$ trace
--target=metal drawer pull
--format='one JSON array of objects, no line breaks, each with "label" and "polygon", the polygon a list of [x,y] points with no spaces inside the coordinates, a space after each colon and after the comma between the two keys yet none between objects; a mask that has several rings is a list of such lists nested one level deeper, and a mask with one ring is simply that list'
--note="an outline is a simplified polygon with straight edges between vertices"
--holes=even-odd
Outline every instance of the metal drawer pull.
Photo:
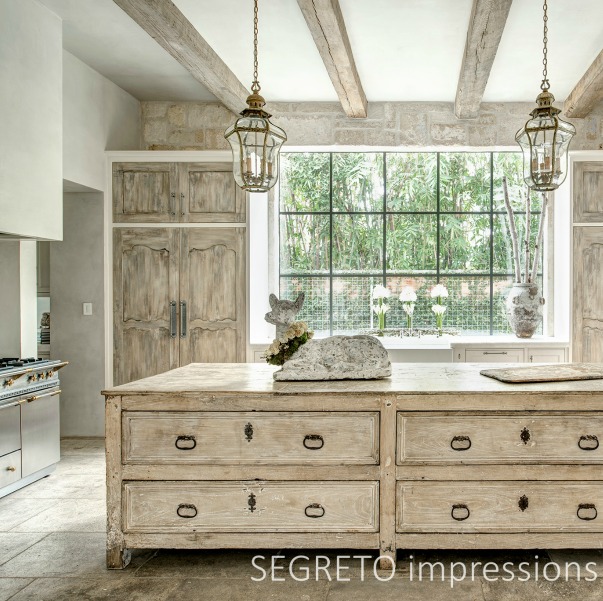
[{"label": "metal drawer pull", "polygon": [[177,509],[177,515],[182,518],[193,518],[197,516],[197,508],[192,504],[180,504]]},{"label": "metal drawer pull", "polygon": [[591,521],[597,518],[598,513],[595,505],[591,503],[585,503],[583,504],[579,504],[577,511],[577,517],[582,520],[587,521]]},{"label": "metal drawer pull", "polygon": [[310,450],[318,450],[324,447],[324,438],[320,435],[313,434],[311,435],[305,435],[303,442],[304,447]]},{"label": "metal drawer pull", "polygon": [[254,493],[250,493],[248,497],[248,501],[249,511],[253,513],[256,509],[256,503],[257,505],[256,497]]},{"label": "metal drawer pull", "polygon": [[5,469],[7,469],[7,471],[11,472],[15,472],[16,470],[15,466],[9,466]]},{"label": "metal drawer pull", "polygon": [[176,301],[170,301],[169,305],[170,307],[170,338],[176,338],[177,334],[177,305]]},{"label": "metal drawer pull", "polygon": [[181,435],[176,438],[175,445],[177,449],[184,450],[190,450],[194,449],[197,445],[195,436],[189,436]]},{"label": "metal drawer pull", "polygon": [[305,509],[305,515],[310,518],[322,518],[325,514],[325,510],[323,506],[317,503],[309,504]]},{"label": "metal drawer pull", "polygon": [[459,521],[463,521],[469,518],[470,514],[470,511],[467,505],[463,504],[453,504],[451,512],[451,516],[454,520]]},{"label": "metal drawer pull", "polygon": [[180,338],[186,338],[187,334],[187,303],[184,301],[180,301]]},{"label": "metal drawer pull", "polygon": [[518,501],[518,505],[519,509],[523,512],[524,511],[528,508],[529,504],[529,500],[527,496],[526,495],[522,495]]},{"label": "metal drawer pull", "polygon": [[599,441],[597,435],[582,435],[579,439],[578,444],[579,448],[586,451],[591,451],[596,450],[599,446]]},{"label": "metal drawer pull", "polygon": [[245,437],[248,442],[250,442],[253,438],[254,431],[253,427],[251,423],[247,423],[245,426],[244,431]]},{"label": "metal drawer pull", "polygon": [[505,351],[493,351],[491,352],[485,351],[484,350],[483,355],[506,355],[509,354]]},{"label": "metal drawer pull", "polygon": [[520,434],[520,438],[523,443],[526,444],[530,441],[531,435],[530,431],[526,428],[523,428]]},{"label": "metal drawer pull", "polygon": [[451,448],[456,451],[465,451],[471,448],[472,445],[471,440],[468,436],[454,436],[450,443]]}]

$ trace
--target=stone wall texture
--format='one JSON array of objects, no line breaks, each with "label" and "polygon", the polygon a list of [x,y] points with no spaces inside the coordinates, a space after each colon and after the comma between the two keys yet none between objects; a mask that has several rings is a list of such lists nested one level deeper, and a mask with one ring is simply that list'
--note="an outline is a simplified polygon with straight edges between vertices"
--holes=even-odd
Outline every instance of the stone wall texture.
[{"label": "stone wall texture", "polygon": [[[516,147],[515,134],[524,124],[535,105],[531,103],[483,103],[477,120],[459,120],[454,116],[452,103],[403,102],[369,102],[368,118],[364,119],[347,118],[338,103],[309,102],[305,103],[273,103],[268,107],[273,116],[272,120],[287,132],[289,146],[331,146],[423,148],[458,147]],[[142,103],[143,150],[220,150],[230,148],[222,133],[234,121],[235,115],[219,103],[149,101]],[[577,133],[571,145],[572,150],[603,149],[603,103],[586,118],[570,120],[576,125]]]}]

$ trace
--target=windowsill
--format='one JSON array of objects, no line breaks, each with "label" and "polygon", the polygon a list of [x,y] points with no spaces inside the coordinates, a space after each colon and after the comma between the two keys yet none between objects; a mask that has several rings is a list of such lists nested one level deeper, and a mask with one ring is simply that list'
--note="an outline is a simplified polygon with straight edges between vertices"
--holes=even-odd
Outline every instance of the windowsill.
[{"label": "windowsill", "polygon": [[[512,335],[482,336],[472,336],[468,335],[454,336],[445,335],[441,337],[427,335],[419,338],[377,337],[386,349],[415,350],[449,350],[457,346],[490,347],[494,346],[503,348],[508,347],[542,346],[559,347],[565,347],[569,345],[569,341],[553,337],[535,336],[530,339],[520,339]],[[272,343],[272,338],[262,341],[252,341],[249,346],[265,348]],[[315,337],[320,340],[325,337]]]}]

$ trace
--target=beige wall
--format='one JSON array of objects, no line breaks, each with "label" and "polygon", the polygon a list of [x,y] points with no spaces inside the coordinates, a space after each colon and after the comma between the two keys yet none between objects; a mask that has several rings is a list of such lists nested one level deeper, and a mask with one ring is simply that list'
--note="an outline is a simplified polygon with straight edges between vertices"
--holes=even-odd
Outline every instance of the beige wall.
[{"label": "beige wall", "polygon": [[[321,145],[372,146],[409,148],[460,147],[516,147],[515,134],[524,124],[535,105],[531,103],[484,103],[478,118],[474,120],[459,120],[453,115],[453,103],[376,103],[369,103],[368,119],[352,119],[346,117],[338,103],[274,103],[269,106],[275,123],[286,130],[289,146],[317,146]],[[217,103],[142,102],[143,136],[143,148],[149,150],[213,150],[230,148],[223,136],[224,130],[235,120],[235,115]],[[572,120],[578,132],[572,143],[572,150],[603,148],[603,103],[588,118]]]},{"label": "beige wall", "polygon": [[[50,256],[51,284],[51,358],[67,360],[70,364],[60,372],[61,386],[61,434],[65,436],[102,436],[104,431],[104,406],[100,391],[104,386],[104,315],[103,214],[103,193],[91,193],[85,194],[71,193],[64,196],[64,238],[62,242],[52,242]],[[93,302],[93,315],[84,317],[82,307],[83,302]]]}]

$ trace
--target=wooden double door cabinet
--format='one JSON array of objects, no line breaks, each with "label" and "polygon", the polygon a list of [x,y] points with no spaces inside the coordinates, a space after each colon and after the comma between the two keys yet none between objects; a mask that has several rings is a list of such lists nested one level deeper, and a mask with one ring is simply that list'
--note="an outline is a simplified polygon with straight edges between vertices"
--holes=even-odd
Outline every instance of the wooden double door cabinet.
[{"label": "wooden double door cabinet", "polygon": [[107,396],[108,567],[121,568],[128,562],[128,548],[372,548],[393,559],[397,548],[520,548],[599,547],[603,530],[603,483],[600,476],[603,459],[603,384],[599,381],[509,386],[480,376],[472,365],[395,364],[391,382],[273,382],[269,365],[193,365],[104,392]]},{"label": "wooden double door cabinet", "polygon": [[139,227],[141,228],[114,228],[114,382],[118,384],[150,376],[193,362],[244,362],[246,353],[245,278],[245,229],[240,227],[198,228]]}]

